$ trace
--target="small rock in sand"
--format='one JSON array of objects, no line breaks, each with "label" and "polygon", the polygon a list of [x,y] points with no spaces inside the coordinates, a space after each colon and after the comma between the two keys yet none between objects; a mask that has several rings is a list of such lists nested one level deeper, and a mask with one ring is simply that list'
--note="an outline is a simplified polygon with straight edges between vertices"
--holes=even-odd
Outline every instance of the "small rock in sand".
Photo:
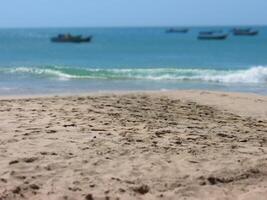
[{"label": "small rock in sand", "polygon": [[150,189],[149,186],[145,185],[140,185],[142,186],[139,186],[135,188],[133,188],[133,192],[134,190],[135,192],[143,195],[149,192]]},{"label": "small rock in sand", "polygon": [[87,194],[85,198],[87,200],[94,200],[93,195],[91,194]]}]

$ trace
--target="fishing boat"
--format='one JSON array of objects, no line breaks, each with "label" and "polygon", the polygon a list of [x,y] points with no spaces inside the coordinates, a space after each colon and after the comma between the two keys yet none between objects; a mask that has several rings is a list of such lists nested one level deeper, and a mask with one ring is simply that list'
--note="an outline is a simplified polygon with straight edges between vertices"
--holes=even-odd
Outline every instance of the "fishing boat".
[{"label": "fishing boat", "polygon": [[223,31],[221,30],[211,30],[207,31],[203,31],[199,32],[199,34],[204,35],[210,35],[218,33],[223,33]]},{"label": "fishing boat", "polygon": [[235,28],[234,30],[233,28],[233,34],[236,36],[253,36],[258,35],[259,31],[251,29],[252,28],[242,28],[244,29],[239,28]]},{"label": "fishing boat", "polygon": [[225,40],[228,36],[228,34],[223,34],[207,33],[209,34],[205,33],[206,34],[200,33],[198,36],[198,40]]},{"label": "fishing boat", "polygon": [[59,34],[55,37],[52,37],[51,40],[52,42],[65,43],[69,42],[70,43],[78,43],[91,42],[92,38],[92,36],[84,37],[80,36],[82,35],[78,35],[74,36],[76,35],[66,34]]},{"label": "fishing boat", "polygon": [[171,29],[167,29],[166,32],[167,33],[186,33],[190,30],[187,28],[169,28]]}]

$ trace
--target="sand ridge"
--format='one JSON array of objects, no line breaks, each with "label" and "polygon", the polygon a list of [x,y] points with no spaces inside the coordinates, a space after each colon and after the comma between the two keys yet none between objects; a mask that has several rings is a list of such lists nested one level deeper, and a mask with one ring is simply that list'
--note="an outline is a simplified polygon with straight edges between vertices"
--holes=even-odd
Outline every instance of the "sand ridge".
[{"label": "sand ridge", "polygon": [[198,99],[165,93],[132,93],[130,94],[118,94],[36,98],[4,100],[0,100],[0,199],[133,199],[238,199],[242,200],[255,199],[264,199],[267,195],[267,120],[259,117],[238,114],[218,107],[201,104]]}]

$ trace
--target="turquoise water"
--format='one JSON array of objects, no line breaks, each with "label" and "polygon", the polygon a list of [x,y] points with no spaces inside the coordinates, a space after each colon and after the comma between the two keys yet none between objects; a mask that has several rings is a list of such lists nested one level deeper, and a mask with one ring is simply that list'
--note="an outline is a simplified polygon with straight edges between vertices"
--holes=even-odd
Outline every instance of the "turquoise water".
[{"label": "turquoise water", "polygon": [[[259,93],[267,95],[267,27],[256,27],[261,33],[256,37],[240,37],[229,35],[229,39],[222,41],[200,41],[196,39],[198,32],[213,29],[221,29],[228,33],[232,27],[195,27],[190,29],[189,34],[165,34],[166,28],[101,28],[29,29],[0,29],[0,95],[13,94],[33,94],[100,91],[119,90],[161,90],[184,89],[200,89]],[[89,35],[94,35],[92,43],[76,44],[58,44],[50,42],[50,38],[59,33],[67,33]]]}]

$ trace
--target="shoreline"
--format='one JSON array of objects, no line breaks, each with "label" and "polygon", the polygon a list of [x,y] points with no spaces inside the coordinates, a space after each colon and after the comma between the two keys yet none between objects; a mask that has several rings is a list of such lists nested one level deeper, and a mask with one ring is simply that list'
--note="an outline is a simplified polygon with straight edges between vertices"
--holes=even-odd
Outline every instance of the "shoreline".
[{"label": "shoreline", "polygon": [[[185,100],[186,101],[194,101],[201,104],[206,105],[218,107],[220,109],[225,109],[231,112],[235,111],[239,114],[254,117],[267,118],[267,96],[253,93],[241,92],[231,92],[204,90],[197,90],[194,89],[190,90],[166,90],[162,91],[152,90],[143,90],[125,91],[123,90],[113,91],[86,92],[68,93],[47,94],[43,94],[9,95],[0,95],[0,100],[26,99],[30,99],[43,98],[41,99],[50,98],[57,98],[76,97],[97,96],[116,95],[139,94],[153,95],[157,96],[164,95],[172,98]],[[222,98],[223,102],[217,100]],[[252,102],[253,107],[249,106]],[[240,103],[240,105],[237,104]]]},{"label": "shoreline", "polygon": [[35,200],[87,200],[118,199],[141,200],[162,199],[173,200],[177,199],[234,200],[266,199],[267,194],[267,97],[251,94],[245,94],[191,90],[189,91],[141,92],[119,92],[70,95],[18,97],[11,99],[7,97],[0,99],[0,199],[7,200],[30,199]]}]

